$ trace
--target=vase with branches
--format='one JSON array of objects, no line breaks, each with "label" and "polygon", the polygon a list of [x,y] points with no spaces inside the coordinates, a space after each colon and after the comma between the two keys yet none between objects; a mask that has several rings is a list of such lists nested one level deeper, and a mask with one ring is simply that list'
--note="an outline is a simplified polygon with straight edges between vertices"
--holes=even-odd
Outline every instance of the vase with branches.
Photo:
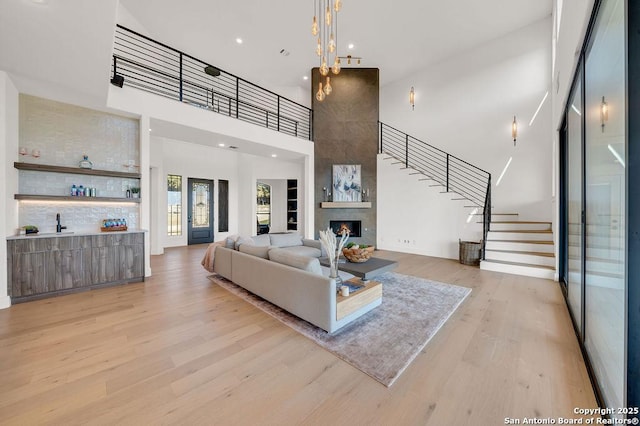
[{"label": "vase with branches", "polygon": [[348,233],[344,230],[342,231],[340,240],[338,241],[335,233],[331,228],[327,228],[327,230],[320,230],[319,235],[320,241],[328,257],[330,266],[330,278],[335,279],[337,288],[336,291],[340,288],[342,281],[338,272],[338,266],[340,254],[349,237]]}]

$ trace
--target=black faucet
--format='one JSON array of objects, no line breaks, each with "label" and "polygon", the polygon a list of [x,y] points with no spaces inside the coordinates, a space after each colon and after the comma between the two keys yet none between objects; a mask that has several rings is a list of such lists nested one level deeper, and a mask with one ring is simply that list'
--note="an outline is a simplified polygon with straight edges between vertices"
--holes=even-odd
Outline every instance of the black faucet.
[{"label": "black faucet", "polygon": [[60,213],[57,213],[56,218],[57,223],[56,228],[56,233],[61,233],[62,230],[67,228],[66,226],[62,226],[61,223]]}]

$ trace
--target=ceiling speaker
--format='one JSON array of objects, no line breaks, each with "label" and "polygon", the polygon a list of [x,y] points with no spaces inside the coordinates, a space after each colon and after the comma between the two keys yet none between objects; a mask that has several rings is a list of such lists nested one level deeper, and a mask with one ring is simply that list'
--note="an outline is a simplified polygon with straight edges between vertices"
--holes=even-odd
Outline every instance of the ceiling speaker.
[{"label": "ceiling speaker", "polygon": [[112,84],[118,87],[122,88],[123,86],[124,81],[124,77],[116,74],[111,80],[111,84]]},{"label": "ceiling speaker", "polygon": [[209,65],[204,68],[205,73],[214,77],[216,77],[220,76],[221,72],[218,68]]}]

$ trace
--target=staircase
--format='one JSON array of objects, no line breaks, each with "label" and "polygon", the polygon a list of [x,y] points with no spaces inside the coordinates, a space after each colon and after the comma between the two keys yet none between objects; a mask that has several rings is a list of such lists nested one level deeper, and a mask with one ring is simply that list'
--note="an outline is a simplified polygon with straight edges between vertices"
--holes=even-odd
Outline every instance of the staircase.
[{"label": "staircase", "polygon": [[491,174],[459,158],[384,123],[379,122],[379,153],[386,155],[385,159],[391,159],[394,164],[399,164],[402,168],[406,169],[420,181],[428,181],[430,186],[441,188],[441,193],[452,195],[451,199],[465,202],[464,207],[473,209],[472,214],[480,213],[483,219],[482,242],[486,241],[486,236],[489,229],[491,198]]},{"label": "staircase", "polygon": [[491,218],[490,227],[486,239],[484,257],[480,265],[480,269],[548,279],[555,279],[555,267],[556,261],[554,251],[553,235],[550,222],[520,221],[517,213],[494,213]]}]

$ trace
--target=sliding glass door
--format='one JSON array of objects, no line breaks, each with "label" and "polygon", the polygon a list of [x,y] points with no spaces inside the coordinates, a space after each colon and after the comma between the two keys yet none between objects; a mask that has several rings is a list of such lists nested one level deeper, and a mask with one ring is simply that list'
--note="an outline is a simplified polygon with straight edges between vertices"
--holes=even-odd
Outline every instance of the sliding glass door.
[{"label": "sliding glass door", "polygon": [[604,404],[609,408],[624,407],[626,402],[627,352],[626,320],[627,316],[626,284],[626,189],[626,173],[627,129],[625,0],[603,0],[597,3],[598,11],[582,55],[574,86],[566,107],[566,126],[564,176],[564,197],[565,225],[567,241],[564,246],[566,267],[564,279],[567,284],[567,302],[596,380]]},{"label": "sliding glass door", "polygon": [[582,73],[580,72],[569,100],[569,106],[566,119],[567,127],[565,176],[567,180],[566,189],[566,227],[568,247],[566,251],[567,257],[565,261],[567,268],[565,279],[567,286],[567,293],[568,303],[579,334],[583,336],[582,318],[583,292],[583,187],[583,163],[582,152],[583,148],[582,113],[583,109],[582,94],[583,90]]}]

